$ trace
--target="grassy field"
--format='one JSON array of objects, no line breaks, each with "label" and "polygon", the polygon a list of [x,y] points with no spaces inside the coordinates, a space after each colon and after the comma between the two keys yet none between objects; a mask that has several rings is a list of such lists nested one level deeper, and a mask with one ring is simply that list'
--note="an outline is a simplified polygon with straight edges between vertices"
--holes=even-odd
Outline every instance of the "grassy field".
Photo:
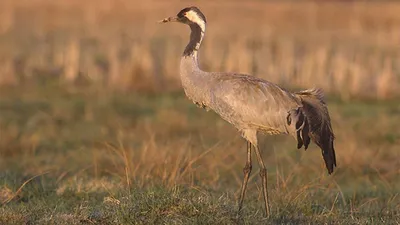
[{"label": "grassy field", "polygon": [[263,216],[261,186],[256,163],[251,177],[245,202],[242,221],[236,219],[236,202],[242,178],[242,170],[246,157],[245,144],[235,129],[212,113],[198,108],[185,98],[181,91],[161,94],[114,93],[91,87],[81,88],[52,85],[41,87],[1,88],[0,93],[0,185],[0,224],[234,224],[238,223],[251,224],[263,223],[284,224],[400,224],[400,127],[400,106],[395,102],[354,101],[347,103],[332,97],[328,99],[336,138],[338,168],[332,176],[328,176],[319,150],[314,144],[308,151],[297,150],[295,141],[291,137],[277,136],[264,138],[261,145],[264,159],[268,168],[269,188],[271,195],[272,217],[266,220]]},{"label": "grassy field", "polygon": [[[0,225],[7,224],[400,224],[400,25],[400,4],[393,2],[283,1],[199,1],[192,3],[179,1],[97,0],[18,0],[1,0],[0,8]],[[207,32],[199,61],[205,70],[247,72],[293,90],[317,86],[325,90],[336,138],[335,143],[338,167],[332,176],[328,176],[319,149],[313,144],[307,151],[297,150],[295,140],[286,136],[264,137],[260,145],[268,170],[272,215],[269,219],[263,217],[261,186],[256,162],[249,183],[242,218],[236,218],[237,200],[243,175],[242,170],[246,160],[246,145],[236,130],[213,113],[198,108],[185,98],[178,77],[179,58],[188,39],[189,30],[181,25],[158,25],[156,21],[175,14],[182,8],[194,4],[200,7],[208,19]]]}]

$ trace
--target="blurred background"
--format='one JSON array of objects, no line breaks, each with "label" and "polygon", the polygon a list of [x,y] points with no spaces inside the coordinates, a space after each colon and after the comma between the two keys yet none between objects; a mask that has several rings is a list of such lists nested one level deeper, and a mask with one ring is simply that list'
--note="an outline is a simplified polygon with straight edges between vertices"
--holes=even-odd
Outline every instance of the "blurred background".
[{"label": "blurred background", "polygon": [[[184,95],[180,84],[179,69],[180,56],[189,38],[189,28],[178,24],[159,25],[156,21],[176,14],[184,7],[197,5],[207,17],[207,33],[200,52],[200,65],[206,71],[231,71],[247,73],[276,83],[293,91],[320,86],[325,92],[336,137],[336,148],[339,168],[333,177],[327,177],[319,149],[314,144],[307,152],[296,150],[296,143],[289,136],[264,137],[262,148],[269,172],[273,206],[288,207],[284,202],[296,205],[286,211],[301,209],[317,204],[329,209],[330,215],[347,218],[347,212],[396,217],[400,208],[400,75],[400,4],[394,1],[203,1],[68,0],[1,0],[0,5],[0,202],[7,206],[1,208],[0,222],[11,218],[17,222],[24,220],[44,222],[56,218],[43,208],[37,209],[39,199],[50,207],[58,206],[56,215],[68,214],[78,204],[85,204],[87,210],[74,211],[73,217],[56,217],[69,224],[77,218],[90,218],[93,207],[110,195],[120,202],[122,196],[130,196],[130,191],[157,186],[170,191],[180,185],[198,190],[214,197],[230,192],[229,204],[234,205],[242,179],[242,169],[246,159],[245,144],[235,129],[212,113],[196,108]],[[248,207],[262,210],[258,190],[258,175],[255,171],[250,179]],[[77,199],[61,203],[52,200],[72,196]],[[22,201],[32,205],[28,210],[17,204]],[[95,196],[90,202],[82,203],[79,199]],[[310,201],[310,192],[317,197]],[[313,214],[325,215],[323,210]]]},{"label": "blurred background", "polygon": [[[244,3],[236,1],[207,1],[197,4],[206,14],[209,21],[206,40],[202,49],[202,67],[208,70],[247,72],[285,86],[302,88],[316,86],[323,88],[326,92],[336,94],[342,98],[363,97],[378,99],[392,98],[399,94],[400,46],[399,14],[400,6],[396,3],[364,2],[345,1],[287,2],[249,1]],[[0,81],[2,85],[16,85],[54,81],[74,83],[84,82],[123,90],[163,91],[179,89],[179,77],[177,73],[181,52],[188,39],[188,28],[177,25],[161,26],[155,23],[161,18],[175,14],[189,3],[177,2],[150,1],[145,3],[138,1],[47,1],[43,0],[27,1],[14,1],[2,0],[0,18],[1,50],[1,74]]]}]

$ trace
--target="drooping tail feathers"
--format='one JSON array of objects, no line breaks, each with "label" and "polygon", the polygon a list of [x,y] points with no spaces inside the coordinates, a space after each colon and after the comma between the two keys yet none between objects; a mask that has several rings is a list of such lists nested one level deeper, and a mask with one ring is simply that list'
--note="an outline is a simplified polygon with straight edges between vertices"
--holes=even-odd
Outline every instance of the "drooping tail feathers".
[{"label": "drooping tail feathers", "polygon": [[295,93],[301,99],[302,107],[289,111],[288,120],[288,124],[290,125],[292,121],[295,122],[296,134],[298,143],[297,147],[300,148],[304,145],[305,149],[307,149],[311,139],[315,143],[321,148],[324,161],[329,174],[331,174],[336,166],[336,158],[333,144],[334,138],[333,130],[332,130],[329,113],[323,98],[324,98],[322,90],[318,89],[311,89]]}]

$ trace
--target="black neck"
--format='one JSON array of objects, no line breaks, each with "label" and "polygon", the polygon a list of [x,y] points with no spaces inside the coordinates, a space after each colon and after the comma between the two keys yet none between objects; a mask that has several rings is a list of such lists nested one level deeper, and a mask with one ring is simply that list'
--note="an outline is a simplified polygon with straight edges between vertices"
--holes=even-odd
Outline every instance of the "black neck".
[{"label": "black neck", "polygon": [[198,24],[190,24],[191,31],[190,40],[183,53],[183,56],[189,56],[196,52],[199,48],[204,34],[204,32]]}]

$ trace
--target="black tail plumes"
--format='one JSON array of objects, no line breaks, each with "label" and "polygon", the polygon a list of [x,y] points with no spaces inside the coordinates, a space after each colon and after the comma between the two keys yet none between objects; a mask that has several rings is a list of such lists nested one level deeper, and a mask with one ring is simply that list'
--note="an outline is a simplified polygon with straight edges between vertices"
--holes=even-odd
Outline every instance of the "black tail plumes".
[{"label": "black tail plumes", "polygon": [[328,110],[323,99],[323,92],[319,89],[312,89],[310,90],[302,91],[295,94],[301,98],[303,107],[290,111],[288,117],[288,125],[293,121],[291,120],[297,121],[295,125],[298,144],[297,147],[300,148],[304,145],[305,149],[307,149],[311,139],[321,148],[323,157],[329,174],[331,174],[336,166],[336,158],[333,144],[334,138],[333,130],[332,129]]}]

